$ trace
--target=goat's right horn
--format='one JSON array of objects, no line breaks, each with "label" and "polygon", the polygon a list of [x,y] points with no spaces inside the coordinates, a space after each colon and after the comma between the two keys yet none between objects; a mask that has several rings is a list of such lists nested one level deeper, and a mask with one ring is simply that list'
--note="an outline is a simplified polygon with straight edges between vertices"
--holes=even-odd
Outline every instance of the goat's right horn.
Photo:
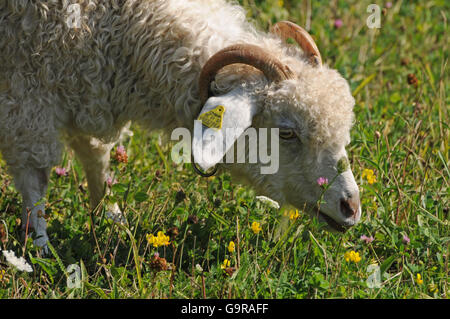
[{"label": "goat's right horn", "polygon": [[203,105],[209,97],[209,88],[210,84],[214,79],[219,70],[228,65],[238,63],[250,65],[263,72],[263,73],[269,81],[277,82],[280,81],[294,78],[294,73],[290,70],[288,66],[284,64],[277,58],[260,47],[255,45],[245,44],[239,44],[226,47],[215,54],[207,61],[202,70],[199,79],[199,94]]},{"label": "goat's right horn", "polygon": [[301,27],[296,24],[289,21],[282,21],[277,23],[271,27],[270,32],[278,35],[284,40],[291,38],[297,42],[298,44],[307,55],[311,62],[315,65],[322,66],[322,61],[320,53],[318,47],[309,33]]}]

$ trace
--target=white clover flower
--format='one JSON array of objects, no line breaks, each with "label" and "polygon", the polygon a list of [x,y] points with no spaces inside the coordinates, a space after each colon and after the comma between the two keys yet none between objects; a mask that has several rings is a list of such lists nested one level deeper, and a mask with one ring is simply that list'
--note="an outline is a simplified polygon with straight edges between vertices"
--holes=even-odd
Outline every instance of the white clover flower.
[{"label": "white clover flower", "polygon": [[3,251],[2,251],[8,263],[12,265],[21,271],[32,272],[34,272],[32,268],[26,261],[23,257],[18,258],[13,251],[9,251],[5,250]]},{"label": "white clover flower", "polygon": [[203,273],[203,269],[200,264],[196,264],[195,267],[196,270],[201,273],[202,271]]},{"label": "white clover flower", "polygon": [[265,196],[256,196],[256,199],[269,206],[276,209],[279,209],[280,207],[279,203]]}]

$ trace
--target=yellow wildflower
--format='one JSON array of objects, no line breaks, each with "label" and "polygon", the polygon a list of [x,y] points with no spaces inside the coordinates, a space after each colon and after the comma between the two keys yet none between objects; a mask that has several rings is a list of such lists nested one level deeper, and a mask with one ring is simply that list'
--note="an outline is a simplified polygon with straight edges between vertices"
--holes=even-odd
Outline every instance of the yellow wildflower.
[{"label": "yellow wildflower", "polygon": [[255,222],[252,223],[251,227],[252,231],[256,234],[258,234],[262,229],[260,225],[260,223],[255,221]]},{"label": "yellow wildflower", "polygon": [[232,253],[235,251],[235,245],[233,241],[230,241],[229,245],[228,246],[228,250],[231,254]]},{"label": "yellow wildflower", "polygon": [[347,251],[344,255],[345,260],[348,262],[352,261],[353,262],[357,263],[361,261],[361,258],[358,252],[352,251],[348,252]]},{"label": "yellow wildflower", "polygon": [[350,252],[346,252],[344,255],[344,257],[347,263],[348,262],[349,262],[351,258],[352,254],[351,256]]},{"label": "yellow wildflower", "polygon": [[283,7],[284,3],[284,0],[278,0],[278,5],[279,7]]},{"label": "yellow wildflower", "polygon": [[169,239],[171,238],[163,233],[165,232],[160,231],[157,233],[157,237],[152,234],[147,234],[146,236],[148,243],[156,247],[169,245],[170,244]]},{"label": "yellow wildflower", "polygon": [[222,266],[221,264],[221,269],[227,269],[225,268],[230,267],[230,261],[227,259],[226,258],[223,262]]},{"label": "yellow wildflower", "polygon": [[420,273],[419,272],[416,276],[416,280],[417,284],[421,285],[422,283],[423,285],[423,280]]},{"label": "yellow wildflower", "polygon": [[431,293],[436,292],[438,292],[439,291],[436,285],[434,284],[430,284],[429,286],[428,284],[428,289]]},{"label": "yellow wildflower", "polygon": [[292,220],[294,220],[298,218],[299,216],[299,214],[298,210],[292,210],[290,211],[289,212],[289,218]]},{"label": "yellow wildflower", "polygon": [[369,169],[364,169],[362,173],[362,178],[366,178],[369,184],[372,184],[376,182],[376,178],[374,174],[373,170]]},{"label": "yellow wildflower", "polygon": [[429,285],[428,288],[431,293],[438,292],[438,290],[437,286],[433,283]]},{"label": "yellow wildflower", "polygon": [[154,247],[158,247],[157,238],[152,234],[148,234],[147,233],[146,238],[149,244],[153,245]]},{"label": "yellow wildflower", "polygon": [[165,246],[170,244],[169,239],[170,241],[170,237],[164,234],[164,232],[160,231],[157,234],[157,235],[159,239],[159,245],[161,246]]},{"label": "yellow wildflower", "polygon": [[8,276],[6,275],[6,271],[4,270],[0,270],[0,284],[5,284],[9,282]]}]

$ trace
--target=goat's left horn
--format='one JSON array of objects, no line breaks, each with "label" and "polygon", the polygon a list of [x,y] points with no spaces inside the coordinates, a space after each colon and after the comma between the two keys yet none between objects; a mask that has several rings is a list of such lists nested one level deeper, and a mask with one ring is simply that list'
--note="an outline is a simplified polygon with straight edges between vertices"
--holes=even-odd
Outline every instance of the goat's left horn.
[{"label": "goat's left horn", "polygon": [[270,32],[278,35],[284,40],[291,38],[296,41],[309,58],[311,62],[315,65],[322,66],[322,61],[321,56],[318,48],[316,44],[310,34],[305,30],[296,24],[288,21],[282,21],[277,23],[271,27]]},{"label": "goat's left horn", "polygon": [[263,73],[269,81],[276,82],[295,78],[294,74],[287,65],[283,64],[280,60],[259,46],[247,44],[239,44],[226,47],[215,54],[207,61],[202,70],[199,79],[199,94],[203,105],[209,97],[209,88],[210,84],[214,79],[217,73],[224,67],[228,65],[238,63],[250,65],[263,72]]}]

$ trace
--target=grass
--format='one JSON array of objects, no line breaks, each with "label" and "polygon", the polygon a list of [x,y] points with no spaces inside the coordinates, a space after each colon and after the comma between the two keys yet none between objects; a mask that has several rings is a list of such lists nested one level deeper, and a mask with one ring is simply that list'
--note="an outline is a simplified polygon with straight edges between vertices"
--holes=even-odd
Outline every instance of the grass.
[{"label": "grass", "polygon": [[[448,43],[446,39],[449,4],[445,1],[392,1],[392,7],[383,11],[380,30],[366,27],[368,1],[317,1],[313,1],[242,0],[250,19],[266,30],[272,22],[287,19],[309,27],[320,49],[325,63],[337,69],[349,82],[356,100],[356,121],[348,150],[353,171],[360,187],[363,214],[361,222],[343,235],[331,234],[323,230],[321,225],[300,213],[299,218],[291,219],[255,199],[256,194],[249,188],[233,183],[227,174],[204,179],[195,174],[189,164],[176,166],[170,160],[170,146],[160,146],[157,133],[149,135],[136,127],[134,137],[125,141],[129,162],[124,164],[113,160],[111,165],[118,183],[113,186],[114,195],[105,197],[105,203],[117,202],[125,213],[129,226],[121,226],[106,218],[104,206],[93,212],[89,209],[86,184],[81,167],[70,152],[64,155],[62,166],[68,168],[69,176],[59,177],[52,171],[47,201],[51,255],[45,258],[39,256],[30,238],[24,247],[20,240],[20,196],[14,188],[2,162],[0,166],[0,217],[3,229],[1,247],[25,256],[35,268],[33,273],[20,272],[11,267],[0,256],[0,298],[333,298],[449,298],[449,196]],[[158,230],[170,235],[170,245],[155,248],[147,243],[147,234],[157,235]],[[74,273],[66,267],[76,263],[82,283],[78,289],[67,286]],[[379,270],[379,286],[368,288],[374,277],[369,267]],[[372,170],[376,180],[371,184],[362,174],[364,170]],[[345,258],[351,250],[360,255],[358,263]],[[256,220],[263,229],[256,235],[250,227]],[[370,243],[360,240],[362,234],[375,239]],[[335,28],[334,20],[340,18],[344,26]],[[227,250],[231,240],[235,245],[234,253]],[[225,258],[229,260],[229,267],[222,269]],[[410,238],[409,244],[403,241],[404,234]]]}]

